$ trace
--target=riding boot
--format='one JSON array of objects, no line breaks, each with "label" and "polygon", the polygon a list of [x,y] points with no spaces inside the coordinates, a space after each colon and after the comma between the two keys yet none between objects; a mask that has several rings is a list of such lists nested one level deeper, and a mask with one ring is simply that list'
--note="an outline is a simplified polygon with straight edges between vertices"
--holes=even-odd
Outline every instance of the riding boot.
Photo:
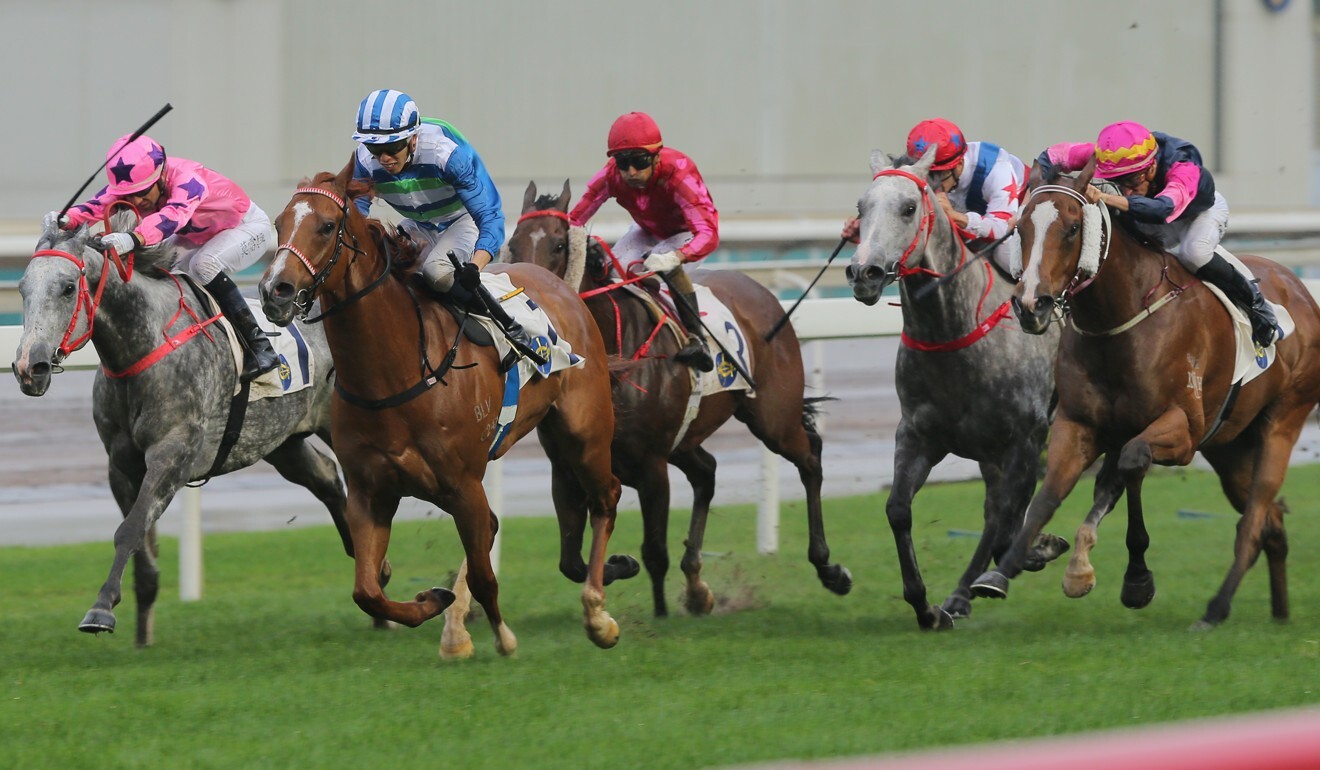
[{"label": "riding boot", "polygon": [[231,322],[239,339],[245,350],[243,371],[240,376],[241,382],[248,382],[278,366],[279,359],[265,333],[258,324],[247,302],[236,285],[226,273],[222,272],[204,287],[215,297],[224,316]]},{"label": "riding boot", "polygon": [[514,320],[484,285],[478,282],[471,290],[474,299],[468,308],[474,312],[488,315],[502,328],[513,347],[522,355],[527,357],[539,366],[545,366],[549,360],[535,348],[530,337],[521,324]]},{"label": "riding boot", "polygon": [[714,367],[714,362],[709,351],[701,322],[695,292],[674,292],[678,314],[688,335],[687,340],[681,349],[675,353],[674,360],[703,372],[711,371]]},{"label": "riding boot", "polygon": [[1197,277],[1212,284],[1221,290],[1231,301],[1248,314],[1252,328],[1252,340],[1263,349],[1284,336],[1272,308],[1259,290],[1258,282],[1247,278],[1220,255],[1215,254],[1208,263],[1195,272]]}]

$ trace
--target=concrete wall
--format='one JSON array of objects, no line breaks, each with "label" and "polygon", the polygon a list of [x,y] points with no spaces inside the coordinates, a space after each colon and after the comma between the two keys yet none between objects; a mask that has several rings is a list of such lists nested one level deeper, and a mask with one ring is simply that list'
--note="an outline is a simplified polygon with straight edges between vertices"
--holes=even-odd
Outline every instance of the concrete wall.
[{"label": "concrete wall", "polygon": [[[136,128],[168,100],[176,108],[151,133],[172,152],[204,162],[241,182],[272,215],[282,208],[300,176],[341,167],[353,147],[349,137],[358,100],[375,87],[396,87],[414,95],[424,113],[459,125],[484,156],[513,214],[529,179],[555,191],[569,177],[576,193],[602,163],[607,126],[620,113],[636,109],[652,112],[670,144],[697,158],[724,216],[844,215],[868,180],[867,159],[873,146],[897,153],[912,123],[940,114],[1028,159],[1052,141],[1089,139],[1109,120],[1132,118],[1198,143],[1236,210],[1309,205],[1314,99],[1312,4],[1296,1],[1274,14],[1259,0],[1109,0],[1104,3],[1022,0],[1011,3],[745,0],[625,0],[348,2],[344,0],[47,0],[44,4],[2,0],[1,94],[9,143],[0,195],[0,219],[30,219],[62,204],[100,161],[111,140]],[[1217,37],[1216,12],[1222,8],[1222,36]]]}]

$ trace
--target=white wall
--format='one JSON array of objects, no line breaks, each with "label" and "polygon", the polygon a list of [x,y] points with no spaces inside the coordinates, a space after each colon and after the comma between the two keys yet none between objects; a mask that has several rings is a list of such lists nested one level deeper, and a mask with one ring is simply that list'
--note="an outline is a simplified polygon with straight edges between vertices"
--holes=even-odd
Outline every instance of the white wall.
[{"label": "white wall", "polygon": [[235,178],[272,214],[282,208],[299,176],[340,167],[352,148],[349,136],[357,102],[374,87],[410,91],[426,114],[447,118],[469,135],[497,179],[510,213],[515,213],[528,179],[555,191],[569,177],[576,191],[602,163],[607,125],[621,112],[642,108],[658,118],[668,143],[696,157],[724,216],[844,215],[864,187],[871,147],[900,151],[908,128],[923,117],[942,115],[960,123],[971,137],[993,140],[1028,159],[1052,141],[1089,139],[1107,121],[1130,117],[1200,144],[1235,210],[1308,205],[1313,101],[1311,3],[1293,2],[1281,13],[1269,13],[1260,0],[1224,0],[1222,136],[1216,137],[1215,7],[1207,0],[1114,0],[1089,4],[1060,0],[1016,0],[1012,3],[743,0],[558,0],[554,3],[324,0],[45,0],[0,0],[0,69],[9,148],[0,193],[0,219],[30,219],[62,204],[95,167],[112,139],[132,130],[168,100],[176,107],[151,133],[173,153],[199,160]]}]

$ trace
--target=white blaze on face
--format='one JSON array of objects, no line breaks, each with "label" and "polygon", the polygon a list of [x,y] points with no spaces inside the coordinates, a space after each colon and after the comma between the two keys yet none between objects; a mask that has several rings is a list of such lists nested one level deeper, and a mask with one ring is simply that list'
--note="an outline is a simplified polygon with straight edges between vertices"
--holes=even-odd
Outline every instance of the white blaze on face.
[{"label": "white blaze on face", "polygon": [[1032,243],[1031,251],[1026,260],[1026,268],[1021,279],[1023,286],[1021,304],[1034,312],[1046,237],[1049,229],[1059,218],[1058,210],[1052,201],[1045,200],[1037,204],[1033,210],[1031,216],[1035,236]]},{"label": "white blaze on face", "polygon": [[[291,242],[303,222],[312,212],[311,206],[305,201],[299,201],[292,206],[293,216],[293,223],[286,243]],[[267,274],[274,275],[280,273],[285,269],[286,249],[278,248]]]}]

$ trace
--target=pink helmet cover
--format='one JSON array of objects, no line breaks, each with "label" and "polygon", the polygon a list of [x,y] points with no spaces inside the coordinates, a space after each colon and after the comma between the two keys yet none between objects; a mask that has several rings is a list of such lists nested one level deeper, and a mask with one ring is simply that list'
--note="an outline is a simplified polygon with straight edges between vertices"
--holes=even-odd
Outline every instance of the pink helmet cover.
[{"label": "pink helmet cover", "polygon": [[145,135],[131,141],[127,141],[130,135],[125,135],[114,142],[107,154],[107,174],[109,181],[107,192],[113,195],[122,196],[142,191],[147,188],[159,178],[165,162],[165,154],[161,145]]},{"label": "pink helmet cover", "polygon": [[1122,121],[1106,126],[1100,133],[1095,145],[1097,162],[1095,177],[1099,179],[1110,179],[1127,175],[1146,168],[1156,161],[1158,146],[1152,133],[1141,124],[1134,121]]}]

